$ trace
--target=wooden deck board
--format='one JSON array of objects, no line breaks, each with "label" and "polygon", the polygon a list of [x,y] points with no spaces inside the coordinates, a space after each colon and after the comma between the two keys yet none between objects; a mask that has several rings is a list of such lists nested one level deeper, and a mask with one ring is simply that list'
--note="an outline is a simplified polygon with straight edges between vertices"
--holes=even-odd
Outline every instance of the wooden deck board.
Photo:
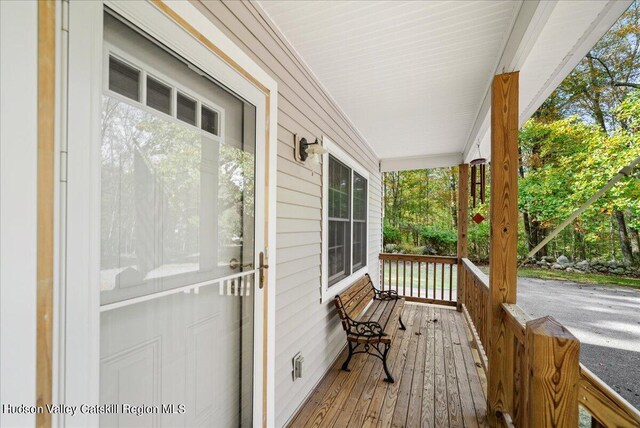
[{"label": "wooden deck board", "polygon": [[[422,394],[424,383],[424,373],[426,358],[426,338],[419,337],[416,353],[412,383],[408,398],[408,410],[406,422],[406,427],[420,427],[421,419]],[[414,334],[420,336],[426,335],[430,315],[428,311],[422,311],[422,319],[419,328]]]},{"label": "wooden deck board", "polygon": [[449,417],[449,426],[456,428],[463,428],[460,391],[458,386],[461,381],[456,370],[457,361],[455,360],[452,340],[451,339],[451,328],[456,328],[455,324],[450,316],[452,315],[450,311],[442,313],[443,339],[447,394],[448,399],[447,401]]},{"label": "wooden deck board", "polygon": [[435,338],[435,329],[433,321],[435,311],[433,307],[426,306],[427,320],[427,333],[425,337],[427,343],[425,355],[425,361],[423,389],[421,400],[421,427],[434,427],[435,425],[435,372],[435,348],[433,345]]},{"label": "wooden deck board", "polygon": [[407,419],[409,401],[415,368],[415,362],[417,358],[419,333],[423,311],[417,311],[411,327],[409,339],[409,346],[407,352],[404,369],[396,382],[399,386],[395,406],[390,423],[394,427],[400,427],[404,426]]},{"label": "wooden deck board", "polygon": [[443,335],[443,321],[441,311],[436,310],[434,315],[435,338],[434,342],[435,352],[435,398],[434,402],[435,406],[435,427],[449,427],[449,417],[448,400],[446,384],[445,361]]},{"label": "wooden deck board", "polygon": [[[471,391],[471,395],[476,413],[477,424],[480,426],[484,425],[486,418],[486,381],[484,385],[480,376],[484,377],[484,373],[479,360],[479,356],[477,351],[472,352],[471,346],[461,346],[461,349]],[[461,343],[473,343],[473,336],[466,324],[465,320],[455,316],[459,337]],[[477,359],[473,357],[477,354]]]},{"label": "wooden deck board", "polygon": [[[377,425],[378,420],[389,384],[383,381],[383,374],[381,373],[380,377],[376,382],[372,398],[369,404],[363,421],[361,427],[373,427]],[[399,364],[398,362],[400,353],[401,346],[399,346],[405,336],[408,335],[409,330],[408,327],[406,331],[399,331],[400,334],[396,334],[394,342],[391,347],[389,363],[389,370],[393,373]],[[409,306],[403,313],[404,319],[406,319],[408,323],[412,322],[412,316],[414,312],[413,307]]]},{"label": "wooden deck board", "polygon": [[405,305],[403,317],[408,330],[396,332],[389,353],[389,367],[395,379],[394,385],[386,383],[381,361],[374,357],[361,354],[355,355],[350,363],[352,372],[342,372],[340,368],[346,356],[344,352],[290,423],[289,427],[390,427],[445,427],[449,426],[480,427],[485,425],[486,393],[482,370],[477,367],[477,352],[471,348],[469,331],[462,314],[449,307],[411,303]]},{"label": "wooden deck board", "polygon": [[395,364],[395,368],[392,372],[395,382],[386,386],[386,394],[384,398],[377,426],[381,428],[390,426],[393,419],[394,412],[397,402],[398,394],[402,379],[401,374],[403,374],[408,354],[409,346],[413,332],[413,328],[417,312],[414,307],[410,307],[409,319],[410,327],[407,326],[407,329],[400,345],[400,352]]}]

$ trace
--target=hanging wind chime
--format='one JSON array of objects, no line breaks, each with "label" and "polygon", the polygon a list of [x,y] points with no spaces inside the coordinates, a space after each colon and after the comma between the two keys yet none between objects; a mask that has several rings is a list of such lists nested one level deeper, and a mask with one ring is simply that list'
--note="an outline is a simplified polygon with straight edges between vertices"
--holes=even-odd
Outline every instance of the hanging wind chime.
[{"label": "hanging wind chime", "polygon": [[[480,142],[477,143],[478,153],[478,157],[470,161],[471,169],[471,193],[473,208],[476,208],[478,199],[482,205],[485,201],[486,169],[487,163],[487,159],[481,156],[480,149]],[[472,218],[477,224],[481,223],[485,218],[480,213],[476,213]]]}]

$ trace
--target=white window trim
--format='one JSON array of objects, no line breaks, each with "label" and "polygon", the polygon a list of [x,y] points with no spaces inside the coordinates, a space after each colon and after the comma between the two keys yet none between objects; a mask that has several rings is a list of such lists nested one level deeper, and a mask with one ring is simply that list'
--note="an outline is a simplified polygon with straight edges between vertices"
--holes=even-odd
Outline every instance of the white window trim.
[{"label": "white window trim", "polygon": [[[370,180],[369,173],[366,169],[326,136],[323,135],[322,140],[323,146],[328,152],[323,154],[322,171],[322,214],[321,287],[321,302],[325,303],[332,300],[336,296],[353,284],[357,278],[361,277],[369,272],[368,248],[369,242],[369,212]],[[367,180],[367,195],[366,199],[367,225],[366,229],[367,249],[367,254],[364,254],[366,265],[358,270],[329,287],[328,280],[328,196],[329,189],[328,187],[329,173],[329,155],[334,157],[356,172]],[[353,210],[350,209],[351,234],[352,236],[350,242],[351,262],[353,257]],[[353,173],[352,175],[352,187],[353,185]]]}]

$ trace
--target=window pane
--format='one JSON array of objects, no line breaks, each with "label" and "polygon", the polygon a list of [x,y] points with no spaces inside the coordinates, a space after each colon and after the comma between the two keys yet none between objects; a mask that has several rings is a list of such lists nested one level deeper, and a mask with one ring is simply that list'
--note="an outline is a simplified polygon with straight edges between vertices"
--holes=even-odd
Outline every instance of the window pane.
[{"label": "window pane", "polygon": [[366,243],[367,239],[366,232],[366,223],[361,221],[354,221],[353,228],[354,229],[353,246],[353,270],[355,271],[361,268],[367,264],[367,250]]},{"label": "window pane", "polygon": [[354,171],[353,198],[353,269],[354,271],[366,265],[367,253],[367,180]]},{"label": "window pane", "polygon": [[109,89],[117,93],[139,102],[140,71],[113,57],[109,57]]},{"label": "window pane", "polygon": [[148,106],[166,114],[171,114],[171,88],[168,86],[151,77],[147,77],[147,98],[146,102]]},{"label": "window pane", "polygon": [[218,132],[218,113],[215,111],[204,106],[203,106],[201,110],[201,128],[205,131],[211,133],[215,135],[219,135]]},{"label": "window pane", "polygon": [[366,179],[358,174],[354,172],[353,209],[353,215],[354,219],[359,220],[366,220],[367,183]]},{"label": "window pane", "polygon": [[335,159],[334,157],[330,156],[329,171],[329,192],[330,196],[329,207],[329,217],[345,219],[349,219],[350,215],[351,173],[351,169]]},{"label": "window pane", "polygon": [[189,98],[178,92],[177,97],[177,118],[187,123],[196,126],[196,101]]},{"label": "window pane", "polygon": [[332,285],[350,274],[349,264],[350,254],[349,236],[350,234],[350,222],[339,220],[329,220],[329,240],[328,257],[329,285]]}]

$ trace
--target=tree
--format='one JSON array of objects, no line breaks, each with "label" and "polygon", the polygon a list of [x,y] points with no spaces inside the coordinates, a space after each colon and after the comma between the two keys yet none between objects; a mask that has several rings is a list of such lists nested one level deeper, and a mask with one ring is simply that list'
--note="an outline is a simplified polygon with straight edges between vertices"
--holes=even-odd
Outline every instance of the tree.
[{"label": "tree", "polygon": [[[596,44],[546,101],[533,118],[542,123],[547,123],[572,116],[576,116],[586,123],[596,124],[606,134],[612,134],[621,129],[628,129],[630,125],[624,115],[616,114],[617,109],[631,90],[639,88],[640,74],[640,5],[636,0],[614,25]],[[614,210],[612,214],[618,229],[620,247],[624,257],[628,261],[634,260],[631,244],[636,231],[628,231],[628,212],[623,208]],[[539,242],[536,231],[531,228],[531,220],[528,212],[525,226],[530,243]],[[535,146],[530,146],[530,151],[535,152]]]}]

